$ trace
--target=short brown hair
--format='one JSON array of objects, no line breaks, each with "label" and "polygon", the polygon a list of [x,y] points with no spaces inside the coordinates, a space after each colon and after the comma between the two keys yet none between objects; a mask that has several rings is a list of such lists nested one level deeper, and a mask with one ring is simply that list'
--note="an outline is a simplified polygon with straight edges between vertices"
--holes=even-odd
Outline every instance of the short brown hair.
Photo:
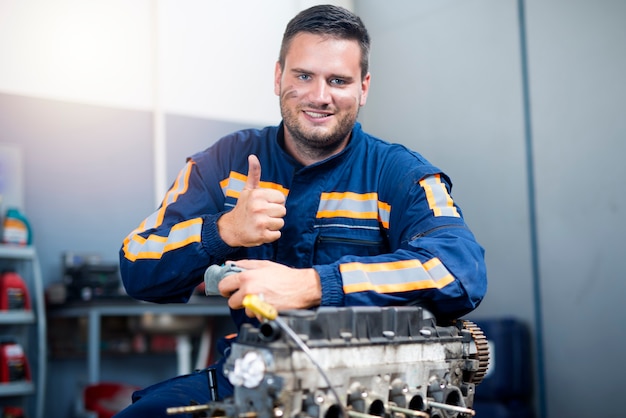
[{"label": "short brown hair", "polygon": [[367,75],[369,68],[370,37],[366,28],[361,19],[353,13],[344,8],[332,5],[317,5],[302,11],[290,20],[285,30],[282,41],[280,50],[279,61],[281,68],[284,68],[285,58],[293,38],[299,33],[303,32],[321,35],[342,39],[357,40],[361,49],[361,77],[363,78]]}]

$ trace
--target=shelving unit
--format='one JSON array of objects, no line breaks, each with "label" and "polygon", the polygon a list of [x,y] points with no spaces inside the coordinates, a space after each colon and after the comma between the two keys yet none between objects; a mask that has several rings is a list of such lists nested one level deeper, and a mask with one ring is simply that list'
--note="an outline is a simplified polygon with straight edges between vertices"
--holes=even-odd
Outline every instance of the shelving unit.
[{"label": "shelving unit", "polygon": [[29,363],[31,377],[30,381],[18,381],[6,383],[0,383],[0,406],[14,405],[24,408],[28,417],[43,418],[46,372],[46,322],[43,285],[37,254],[35,248],[30,246],[26,247],[0,244],[0,271],[10,270],[18,273],[27,284],[31,303],[31,310],[8,310],[0,311],[0,338],[11,338],[16,340],[23,348]]}]

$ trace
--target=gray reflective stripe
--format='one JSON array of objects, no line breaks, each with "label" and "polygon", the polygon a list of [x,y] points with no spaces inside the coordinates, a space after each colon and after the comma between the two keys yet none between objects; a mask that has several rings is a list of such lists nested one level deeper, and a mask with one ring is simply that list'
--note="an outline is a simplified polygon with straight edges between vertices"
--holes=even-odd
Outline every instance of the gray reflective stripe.
[{"label": "gray reflective stripe", "polygon": [[321,212],[330,212],[345,211],[365,213],[377,213],[377,200],[364,200],[360,201],[347,198],[337,199],[321,200],[318,211]]},{"label": "gray reflective stripe", "polygon": [[386,208],[390,206],[388,204],[384,204],[384,206],[382,203],[378,205],[378,209],[379,217],[384,226],[387,228],[389,227],[390,211],[391,210]]},{"label": "gray reflective stripe", "polygon": [[384,270],[378,271],[354,270],[342,274],[344,285],[352,285],[365,282],[368,282],[375,286],[394,284],[405,284],[411,282],[430,280],[433,278],[424,270],[423,266],[399,270]]},{"label": "gray reflective stripe", "polygon": [[451,276],[450,271],[440,262],[438,258],[432,259],[424,265],[426,271],[433,280],[438,281],[447,277]]},{"label": "gray reflective stripe", "polygon": [[162,206],[166,206],[172,203],[177,199],[179,195],[183,193],[187,190],[189,177],[191,173],[192,167],[194,163],[190,161],[185,166],[177,178],[174,184],[167,193]]},{"label": "gray reflective stripe", "polygon": [[385,228],[388,228],[390,213],[390,208],[389,204],[379,201],[378,196],[376,192],[360,194],[352,192],[335,192],[331,193],[322,193],[321,199],[318,208],[317,218],[329,218],[338,217],[357,219],[372,219],[379,220]]},{"label": "gray reflective stripe", "polygon": [[441,182],[439,174],[425,178],[420,181],[420,185],[424,190],[426,194],[429,206],[435,217],[441,216],[460,217],[458,212],[451,197],[447,191],[446,186]]},{"label": "gray reflective stripe", "polygon": [[144,224],[142,227],[142,230],[146,230],[150,229],[155,228],[161,224],[163,212],[165,208],[162,208],[152,213],[150,216],[145,219]]},{"label": "gray reflective stripe", "polygon": [[416,260],[403,260],[394,262],[366,264],[356,262],[339,265],[343,281],[343,289],[346,294],[373,290],[380,293],[387,293],[402,292],[425,289],[442,288],[455,280],[438,258],[434,258],[423,264]]},{"label": "gray reflective stripe", "polygon": [[145,239],[137,235],[130,239],[128,246],[127,259],[131,253],[134,257],[148,258],[160,258],[162,254],[168,251],[182,247],[192,242],[199,242],[201,237],[202,223],[202,218],[196,218],[177,225],[171,229],[167,237],[152,235]]},{"label": "gray reflective stripe", "polygon": [[189,177],[192,168],[193,162],[189,161],[181,171],[178,176],[175,182],[166,194],[165,198],[163,200],[161,207],[146,218],[141,226],[135,232],[139,232],[158,227],[161,225],[164,212],[168,205],[176,201],[179,195],[183,193],[187,190]]},{"label": "gray reflective stripe", "polygon": [[229,196],[234,197],[238,197],[242,190],[244,189],[246,182],[245,178],[242,180],[234,177],[232,172],[231,175],[226,183],[222,188],[223,193],[225,197]]}]

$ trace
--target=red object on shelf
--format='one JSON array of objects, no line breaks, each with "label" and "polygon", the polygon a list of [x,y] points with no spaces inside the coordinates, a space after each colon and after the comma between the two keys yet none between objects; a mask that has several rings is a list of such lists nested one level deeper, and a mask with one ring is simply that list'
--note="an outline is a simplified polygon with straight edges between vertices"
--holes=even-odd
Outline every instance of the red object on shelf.
[{"label": "red object on shelf", "polygon": [[28,288],[25,282],[20,275],[13,271],[5,271],[0,274],[0,310],[31,310],[31,302]]},{"label": "red object on shelf", "polygon": [[5,383],[25,380],[30,381],[31,379],[30,369],[27,358],[21,345],[17,343],[9,341],[5,341],[0,344],[0,381]]},{"label": "red object on shelf", "polygon": [[137,387],[118,383],[106,382],[94,384],[86,386],[83,393],[84,398],[83,401],[85,410],[98,413],[98,418],[110,418],[127,406],[131,404],[132,393],[140,388]]},{"label": "red object on shelf", "polygon": [[2,411],[2,418],[25,418],[24,410],[20,407],[6,406]]},{"label": "red object on shelf", "polygon": [[171,353],[176,352],[177,345],[177,341],[175,336],[171,335],[161,335],[157,334],[150,337],[150,351],[154,353]]}]

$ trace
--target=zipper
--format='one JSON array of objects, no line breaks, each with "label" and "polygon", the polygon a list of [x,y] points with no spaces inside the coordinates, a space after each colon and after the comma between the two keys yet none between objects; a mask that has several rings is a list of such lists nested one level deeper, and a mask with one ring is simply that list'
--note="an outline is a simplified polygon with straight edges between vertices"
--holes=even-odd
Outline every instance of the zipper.
[{"label": "zipper", "polygon": [[411,238],[410,241],[413,241],[420,238],[430,234],[438,230],[442,229],[455,228],[459,228],[466,229],[468,228],[464,225],[441,225],[416,235]]}]

